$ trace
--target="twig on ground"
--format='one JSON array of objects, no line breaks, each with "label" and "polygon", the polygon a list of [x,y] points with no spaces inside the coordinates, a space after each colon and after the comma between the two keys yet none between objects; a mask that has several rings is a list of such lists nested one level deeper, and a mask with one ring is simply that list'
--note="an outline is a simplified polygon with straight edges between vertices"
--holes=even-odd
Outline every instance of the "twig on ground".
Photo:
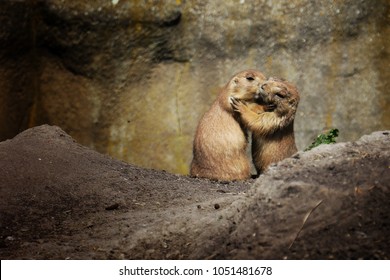
[{"label": "twig on ground", "polygon": [[295,237],[288,248],[289,249],[291,248],[295,241],[298,237],[304,226],[309,217],[314,210],[319,207],[319,206],[323,201],[324,200],[320,200],[305,216],[303,220],[303,222],[300,228]]}]

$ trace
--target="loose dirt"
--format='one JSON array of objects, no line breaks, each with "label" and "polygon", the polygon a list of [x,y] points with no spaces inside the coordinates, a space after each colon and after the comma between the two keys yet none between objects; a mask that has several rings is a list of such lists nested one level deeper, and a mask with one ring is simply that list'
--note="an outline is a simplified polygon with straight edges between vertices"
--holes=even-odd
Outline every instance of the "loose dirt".
[{"label": "loose dirt", "polygon": [[389,147],[390,137],[388,131],[376,132],[353,142],[321,146],[309,152],[301,152],[273,166],[259,178],[240,182],[217,182],[138,167],[98,153],[77,143],[58,127],[44,125],[27,130],[12,139],[0,143],[0,259],[390,259],[390,247],[388,238],[390,234]]}]

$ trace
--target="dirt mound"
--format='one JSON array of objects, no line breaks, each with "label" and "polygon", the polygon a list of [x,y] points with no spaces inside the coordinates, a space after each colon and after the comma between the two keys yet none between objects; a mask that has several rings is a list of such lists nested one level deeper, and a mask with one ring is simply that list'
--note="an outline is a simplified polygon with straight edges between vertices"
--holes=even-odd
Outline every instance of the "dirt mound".
[{"label": "dirt mound", "polygon": [[98,153],[80,145],[59,128],[45,125],[28,130],[9,140],[0,143],[0,259],[237,259],[281,259],[286,258],[327,259],[331,258],[344,259],[389,259],[390,247],[387,240],[390,233],[389,204],[389,132],[378,132],[363,137],[357,142],[325,145],[308,152],[300,152],[292,158],[282,161],[256,180],[241,182],[215,182],[140,168]]}]

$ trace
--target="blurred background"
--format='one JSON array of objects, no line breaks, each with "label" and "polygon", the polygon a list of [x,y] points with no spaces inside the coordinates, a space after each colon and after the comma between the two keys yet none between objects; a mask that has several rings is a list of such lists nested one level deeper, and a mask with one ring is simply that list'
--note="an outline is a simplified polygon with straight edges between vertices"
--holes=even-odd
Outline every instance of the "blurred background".
[{"label": "blurred background", "polygon": [[388,0],[361,1],[357,0],[317,1],[310,0],[270,1],[229,0],[225,1],[203,0],[186,1],[78,0],[0,0],[0,141],[11,138],[27,128],[46,123],[59,126],[82,144],[130,163],[149,168],[161,169],[174,173],[187,174],[192,156],[192,140],[198,121],[216,97],[220,88],[237,72],[249,68],[259,69],[267,76],[283,77],[298,86],[301,96],[295,124],[295,132],[298,148],[303,150],[323,130],[334,127],[340,130],[338,141],[349,141],[376,130],[390,129],[390,76],[389,72],[390,18]]}]

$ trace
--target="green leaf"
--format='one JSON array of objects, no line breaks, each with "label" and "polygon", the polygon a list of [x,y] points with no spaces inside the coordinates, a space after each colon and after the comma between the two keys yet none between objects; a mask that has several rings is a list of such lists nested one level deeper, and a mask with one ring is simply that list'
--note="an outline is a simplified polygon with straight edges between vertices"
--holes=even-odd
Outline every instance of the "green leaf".
[{"label": "green leaf", "polygon": [[322,144],[331,144],[336,143],[336,138],[338,137],[339,131],[337,128],[332,128],[334,129],[331,129],[326,133],[318,135],[314,142],[308,147],[304,150],[306,151],[310,150],[313,148],[318,146]]}]

